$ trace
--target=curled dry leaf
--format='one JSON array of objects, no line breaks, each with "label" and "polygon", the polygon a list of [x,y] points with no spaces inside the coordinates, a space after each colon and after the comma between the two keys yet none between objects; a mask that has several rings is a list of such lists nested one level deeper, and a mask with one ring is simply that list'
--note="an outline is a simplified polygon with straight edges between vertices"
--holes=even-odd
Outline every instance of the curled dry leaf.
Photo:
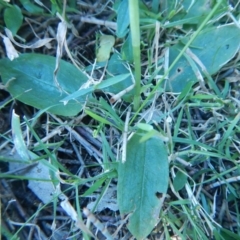
[{"label": "curled dry leaf", "polygon": [[32,49],[34,49],[39,48],[46,45],[48,43],[53,40],[55,39],[53,38],[47,38],[41,39],[30,45],[21,44],[15,41],[11,32],[9,29],[5,28],[5,32],[7,36],[11,41],[12,42],[19,47],[29,49],[27,48]]},{"label": "curled dry leaf", "polygon": [[62,51],[66,36],[67,30],[67,26],[66,22],[63,21],[58,24],[57,34],[56,38],[57,38],[58,45],[57,46],[56,63],[54,73],[54,80],[57,86],[60,88],[60,86],[57,79],[57,74],[59,67],[60,62],[62,54]]},{"label": "curled dry leaf", "polygon": [[2,35],[1,35],[3,39],[3,43],[4,43],[7,55],[7,56],[11,61],[19,56],[18,52],[16,50],[12,44],[9,38]]},{"label": "curled dry leaf", "polygon": [[64,210],[71,218],[75,223],[76,227],[80,228],[82,231],[93,237],[94,237],[92,233],[90,231],[86,226],[83,221],[79,218],[77,213],[68,200],[68,199],[64,194],[65,198],[60,204],[61,206]]}]

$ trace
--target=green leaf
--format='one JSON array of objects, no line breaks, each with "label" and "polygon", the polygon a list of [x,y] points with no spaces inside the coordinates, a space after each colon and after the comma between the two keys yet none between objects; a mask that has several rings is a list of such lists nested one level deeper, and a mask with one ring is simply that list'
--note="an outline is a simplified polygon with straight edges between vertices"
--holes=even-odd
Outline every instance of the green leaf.
[{"label": "green leaf", "polygon": [[224,228],[220,228],[220,232],[219,230],[220,233],[217,232],[217,230],[214,230],[214,236],[218,235],[219,236],[220,234],[221,239],[228,240],[240,240],[240,236],[239,235],[235,233],[230,231],[230,230]]},{"label": "green leaf", "polygon": [[102,98],[100,98],[99,103],[100,108],[105,111],[104,113],[106,117],[110,117],[114,122],[115,123],[117,128],[122,129],[123,129],[124,124],[122,120],[113,108]]},{"label": "green leaf", "polygon": [[153,126],[149,124],[145,123],[139,123],[135,126],[138,128],[144,131],[148,132],[153,130]]},{"label": "green leaf", "polygon": [[60,62],[60,67],[57,75],[57,79],[61,89],[55,84],[53,76],[56,60],[54,57],[38,54],[22,54],[20,57],[11,61],[5,58],[0,60],[0,72],[2,80],[6,87],[13,97],[24,103],[39,109],[45,109],[54,114],[66,116],[73,116],[79,113],[82,109],[82,104],[85,100],[85,97],[78,98],[70,101],[65,105],[59,100],[78,90],[82,84],[86,82],[88,78],[71,64],[62,60]]},{"label": "green leaf", "polygon": [[85,191],[85,193],[80,196],[83,197],[89,196],[97,190],[100,189],[100,188],[105,181],[106,181],[107,177],[108,176],[105,176],[101,178],[96,180],[95,183],[93,183],[89,189]]},{"label": "green leaf", "polygon": [[1,10],[6,7],[11,7],[11,4],[9,3],[4,0],[0,0],[0,10]]},{"label": "green leaf", "polygon": [[162,203],[160,196],[162,193],[166,193],[168,186],[168,182],[169,172],[167,152],[164,144],[159,138],[154,137],[144,142],[140,143],[142,136],[141,134],[135,133],[129,141],[127,145],[127,158],[125,163],[119,163],[118,174],[118,202],[121,215],[130,214],[128,227],[132,234],[138,239],[143,239],[149,234],[157,223]]},{"label": "green leaf", "polygon": [[183,171],[178,171],[174,179],[173,184],[175,190],[178,191],[182,189],[185,185],[187,181],[187,175],[182,172]]},{"label": "green leaf", "polygon": [[106,119],[100,116],[89,110],[85,109],[85,113],[90,116],[94,119],[100,122],[101,123],[111,125],[109,126],[114,125]]},{"label": "green leaf", "polygon": [[[118,54],[113,54],[109,60],[107,69],[110,74],[111,72],[111,75],[117,75],[125,73],[129,73],[129,71],[124,64],[124,62],[120,57]],[[128,76],[125,80],[126,81],[119,82],[118,84],[109,86],[106,90],[107,91],[116,94],[131,86],[133,84],[132,79],[131,81],[132,76]],[[123,95],[122,98],[124,101],[128,102],[132,102],[133,100],[134,94],[134,90],[131,90]]]},{"label": "green leaf", "polygon": [[122,38],[126,35],[130,21],[129,19],[129,15],[128,0],[122,0],[122,1],[119,6],[117,12],[117,30],[116,34],[118,38]]},{"label": "green leaf", "polygon": [[42,8],[34,4],[28,0],[20,0],[21,3],[24,8],[30,13],[36,14],[38,13],[42,13],[44,12]]},{"label": "green leaf", "polygon": [[4,12],[4,21],[6,25],[7,28],[11,31],[13,35],[16,35],[17,32],[21,26],[23,21],[23,16],[21,10],[18,6],[14,5],[11,6],[13,7],[6,8]]},{"label": "green leaf", "polygon": [[[193,42],[190,49],[199,59],[206,68],[207,72],[211,75],[215,74],[221,67],[234,57],[238,50],[240,45],[240,30],[237,26],[233,25],[224,25],[224,26],[205,29],[199,34]],[[183,56],[173,68],[169,74],[169,79],[167,82],[167,89],[174,92],[181,92],[189,81],[193,83],[197,82],[197,78],[192,68],[186,58]],[[170,48],[169,55],[169,59],[170,65],[184,47],[183,43],[179,43],[174,46]],[[189,39],[186,39],[182,42],[186,43]],[[199,66],[199,70],[205,75]]]},{"label": "green leaf", "polygon": [[152,10],[154,13],[158,13],[159,11],[159,7],[160,3],[159,0],[153,0],[151,5],[152,9]]},{"label": "green leaf", "polygon": [[122,46],[121,51],[122,59],[132,63],[133,61],[133,56],[132,41],[131,33],[130,32],[127,38],[124,42]]},{"label": "green leaf", "polygon": [[62,99],[62,100],[60,101],[65,103],[69,101],[70,100],[75,99],[79,97],[87,94],[88,93],[93,91],[94,90],[100,89],[104,89],[116,84],[125,80],[129,77],[129,74],[122,74],[117,76],[116,76],[102,81],[102,82],[94,86],[92,86],[86,89],[81,89],[77,91]]},{"label": "green leaf", "polygon": [[177,8],[176,3],[176,1],[174,0],[169,0],[167,1],[161,1],[160,5],[161,9],[162,13],[163,11],[164,16],[168,16],[169,20],[173,14],[174,13],[175,13]]},{"label": "green leaf", "polygon": [[112,48],[114,46],[115,40],[114,36],[110,35],[101,35],[99,39],[99,47],[97,51],[97,62],[103,62],[108,60],[109,59]]},{"label": "green leaf", "polygon": [[[181,11],[174,16],[171,20],[173,21],[187,19],[189,18],[201,16],[202,17],[206,16],[211,10],[211,2],[210,4],[209,0],[200,0],[196,1],[188,0],[183,0],[182,2],[182,6]],[[195,20],[196,21],[189,21],[188,24],[199,24],[199,21]],[[180,6],[179,7],[180,9]]]}]

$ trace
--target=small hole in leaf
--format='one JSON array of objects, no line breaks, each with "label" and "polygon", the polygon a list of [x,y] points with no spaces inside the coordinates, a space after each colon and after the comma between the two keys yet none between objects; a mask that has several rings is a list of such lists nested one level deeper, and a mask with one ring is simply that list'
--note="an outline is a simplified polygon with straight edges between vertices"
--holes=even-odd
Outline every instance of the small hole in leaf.
[{"label": "small hole in leaf", "polygon": [[158,199],[161,199],[163,195],[162,193],[158,192],[155,193],[155,194]]},{"label": "small hole in leaf", "polygon": [[177,72],[180,73],[182,72],[182,68],[177,68]]},{"label": "small hole in leaf", "polygon": [[40,71],[35,73],[35,77],[38,79],[41,79],[42,77],[42,72]]},{"label": "small hole in leaf", "polygon": [[229,44],[227,44],[226,47],[226,49],[229,49]]}]

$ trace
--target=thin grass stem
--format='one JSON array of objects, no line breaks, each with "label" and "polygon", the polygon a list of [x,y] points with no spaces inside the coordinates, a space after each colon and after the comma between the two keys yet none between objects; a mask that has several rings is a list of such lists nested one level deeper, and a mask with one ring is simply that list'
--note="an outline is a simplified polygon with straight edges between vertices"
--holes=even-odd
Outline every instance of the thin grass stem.
[{"label": "thin grass stem", "polygon": [[140,103],[140,91],[141,87],[140,83],[141,79],[141,66],[140,47],[140,35],[139,16],[139,5],[138,0],[129,0],[129,9],[130,23],[130,27],[132,39],[133,56],[135,69],[134,73],[135,79],[135,87],[134,106],[134,110],[137,111],[139,107]]}]

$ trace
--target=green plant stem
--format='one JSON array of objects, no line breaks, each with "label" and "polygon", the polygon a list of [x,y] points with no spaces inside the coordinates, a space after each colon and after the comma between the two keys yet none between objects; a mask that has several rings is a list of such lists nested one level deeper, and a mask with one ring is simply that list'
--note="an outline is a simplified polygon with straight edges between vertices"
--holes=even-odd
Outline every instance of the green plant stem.
[{"label": "green plant stem", "polygon": [[[222,2],[222,0],[218,0],[211,12],[207,16],[199,27],[197,31],[193,34],[191,38],[179,54],[171,65],[162,77],[158,82],[146,99],[144,101],[140,107],[136,110],[136,112],[130,122],[130,125],[138,115],[141,110],[142,110],[149,100],[152,97],[159,87],[159,86],[163,81],[172,69],[174,66],[179,60],[184,53],[194,40],[203,28],[213,15],[219,7]],[[131,0],[128,1],[131,2]]]},{"label": "green plant stem", "polygon": [[130,27],[132,39],[133,56],[134,60],[135,72],[134,70],[135,83],[135,87],[134,106],[134,110],[137,111],[139,107],[140,103],[140,91],[141,87],[140,83],[141,79],[141,66],[140,47],[140,35],[139,16],[139,5],[138,0],[129,0],[129,9],[130,23]]}]

